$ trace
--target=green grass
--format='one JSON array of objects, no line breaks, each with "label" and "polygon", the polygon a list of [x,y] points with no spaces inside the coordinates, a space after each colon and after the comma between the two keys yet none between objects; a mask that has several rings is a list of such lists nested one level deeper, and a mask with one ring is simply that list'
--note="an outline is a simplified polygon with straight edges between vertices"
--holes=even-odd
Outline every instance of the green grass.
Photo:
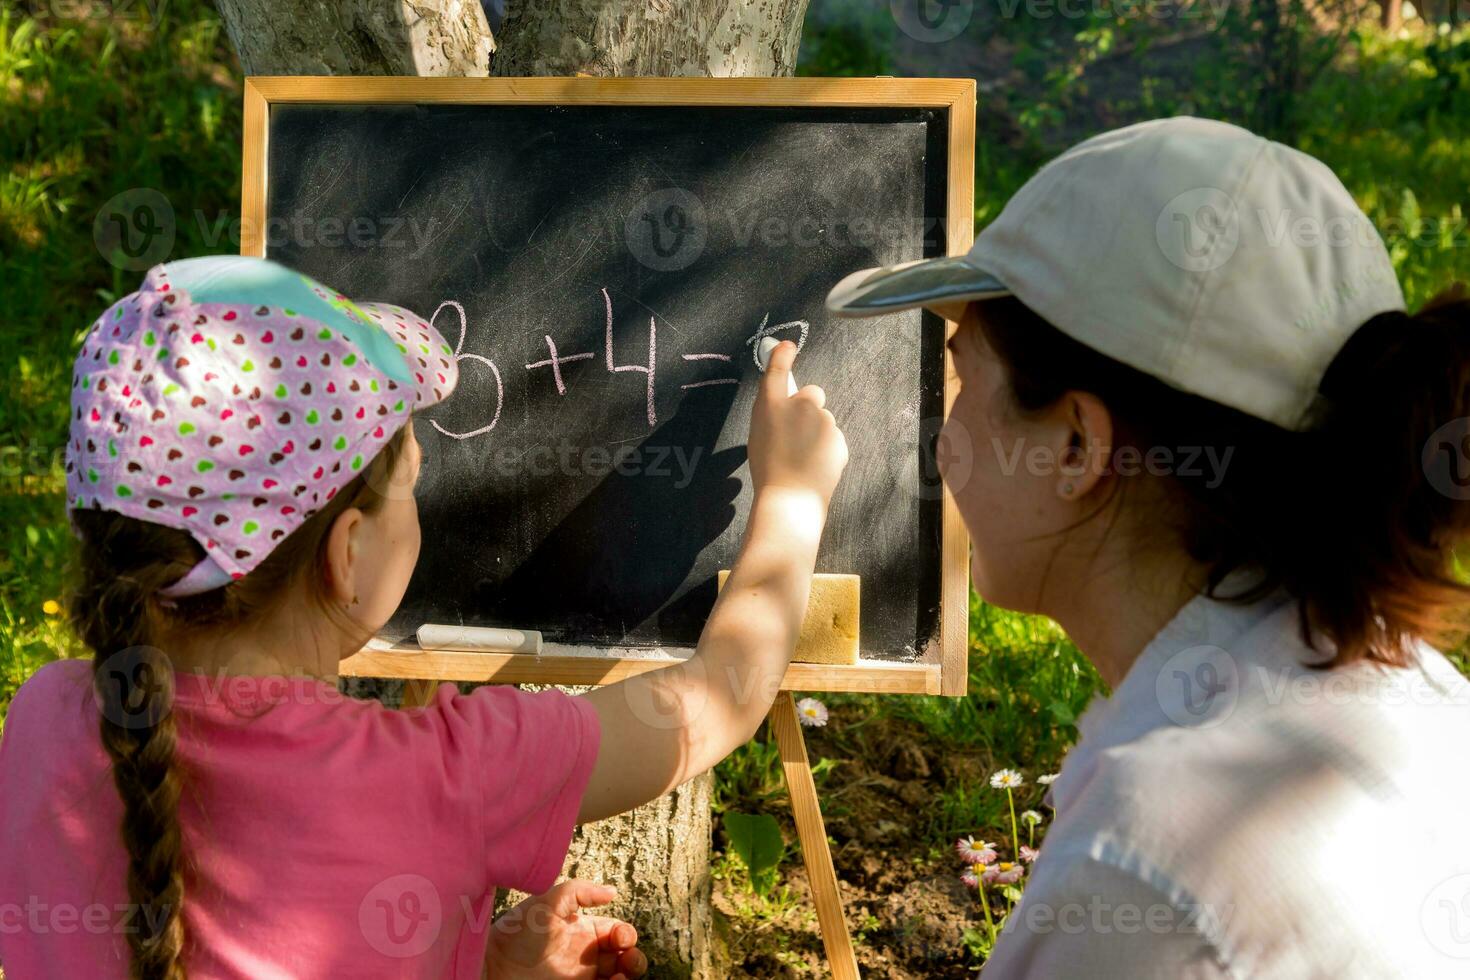
[{"label": "green grass", "polygon": [[[0,6],[0,308],[5,314],[0,357],[9,384],[0,405],[0,726],[13,691],[45,661],[82,651],[47,601],[59,600],[70,539],[64,515],[62,464],[71,358],[91,319],[142,275],[98,248],[93,225],[116,195],[147,188],[166,197],[175,239],[164,258],[236,251],[239,244],[220,232],[238,212],[241,121],[239,69],[214,10],[202,0],[175,0],[165,5],[68,5],[77,17],[41,17]],[[1384,236],[1412,307],[1454,278],[1470,279],[1470,32],[1390,38],[1365,27],[1304,98],[1299,145],[1332,166]],[[974,776],[950,780],[916,818],[935,841],[922,860],[943,860],[945,846],[960,832],[1009,840],[1006,798],[985,782],[993,768],[1017,767],[1029,778],[1017,807],[1036,807],[1041,795],[1035,777],[1056,770],[1076,736],[1075,719],[1102,685],[1095,672],[1054,623],[988,607],[971,596],[969,690],[963,698],[828,696],[835,723],[825,735],[838,756],[818,762],[819,783],[841,782],[841,754],[870,751],[866,727],[887,717],[922,730],[934,745],[978,760]],[[1231,69],[1205,62],[1190,79],[1143,77],[1132,94],[1104,106],[1086,83],[1087,70],[1119,40],[1108,24],[1017,19],[998,24],[1018,69],[1035,83],[999,94],[1020,135],[1004,142],[985,137],[977,147],[976,221],[986,225],[1039,164],[1065,148],[1050,137],[1069,117],[1109,119],[1109,126],[1180,111],[1243,122],[1238,88],[1207,84]],[[800,73],[811,75],[889,74],[895,30],[885,10],[847,22],[809,23],[803,39]],[[718,767],[714,808],[761,812],[785,793],[777,752],[768,738],[744,746]],[[772,928],[807,914],[780,888],[743,910]],[[745,869],[729,854],[717,857],[714,872],[739,882]],[[988,939],[971,937],[977,959],[988,950]]]},{"label": "green grass", "polygon": [[[169,257],[236,250],[236,243],[219,234],[219,221],[238,213],[241,77],[215,12],[200,0],[176,0],[154,14],[147,5],[67,19],[33,17],[6,6],[0,13],[0,307],[8,315],[0,350],[10,383],[0,407],[0,718],[14,688],[44,661],[78,648],[43,605],[59,597],[68,542],[61,491],[69,367],[78,339],[102,306],[135,285],[140,273],[111,264],[94,243],[93,220],[113,196],[140,187],[166,194],[177,236]],[[1412,304],[1455,276],[1470,276],[1470,235],[1463,222],[1470,205],[1470,30],[1451,35],[1395,39],[1365,30],[1313,90],[1301,145],[1332,165],[1385,235]],[[970,692],[965,698],[831,699],[914,721],[947,745],[984,748],[1001,765],[1015,765],[1031,775],[1054,769],[1076,733],[1071,723],[1099,684],[1095,674],[1053,623],[994,610],[972,600]],[[887,69],[892,22],[880,17],[808,31],[803,43],[803,74],[874,74]],[[978,148],[977,220],[984,225],[1040,162],[1062,148],[1038,141],[1035,132],[1012,146],[983,141]],[[722,768],[725,799],[761,800],[780,786],[770,747],[750,748]],[[1047,73],[1049,44],[1034,25],[1015,24],[1024,41],[1017,57]],[[1133,111],[1176,112],[1182,105],[1172,89]],[[1196,112],[1224,110],[1191,92]],[[958,788],[952,804],[957,813],[967,807]]]},{"label": "green grass", "polygon": [[62,449],[65,442],[71,361],[80,337],[110,300],[136,287],[142,272],[115,267],[94,243],[93,220],[111,198],[133,188],[150,188],[165,195],[175,217],[176,239],[170,257],[237,250],[236,243],[214,233],[218,217],[237,215],[241,121],[239,72],[215,12],[200,0],[176,0],[165,5],[121,5],[115,15],[104,5],[65,5],[79,16],[38,18],[21,14],[13,4],[0,5],[0,307],[7,319],[0,337],[0,363],[9,384],[0,405],[0,718],[18,684],[45,661],[78,648],[42,604],[60,597],[69,538],[63,507]]},{"label": "green grass", "polygon": [[1420,304],[1454,278],[1470,279],[1470,180],[1470,32],[1469,28],[1428,41],[1391,39],[1377,32],[1363,34],[1354,41],[1351,69],[1330,73],[1320,85],[1313,124],[1302,140],[1302,149],[1320,157],[1338,174],[1385,238],[1411,308]]}]

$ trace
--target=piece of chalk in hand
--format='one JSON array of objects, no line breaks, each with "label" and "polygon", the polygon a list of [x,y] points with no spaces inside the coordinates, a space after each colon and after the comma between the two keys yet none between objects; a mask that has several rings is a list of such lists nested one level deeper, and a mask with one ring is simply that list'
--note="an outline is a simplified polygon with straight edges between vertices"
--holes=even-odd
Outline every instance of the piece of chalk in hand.
[{"label": "piece of chalk in hand", "polygon": [[514,629],[435,624],[422,624],[416,632],[416,637],[421,648],[540,654],[542,647],[542,635],[539,631]]},{"label": "piece of chalk in hand", "polygon": [[[772,337],[768,336],[759,340],[757,355],[758,364],[763,372],[768,368],[771,353],[781,342]],[[795,395],[798,389],[793,373],[788,373],[788,396]]]}]

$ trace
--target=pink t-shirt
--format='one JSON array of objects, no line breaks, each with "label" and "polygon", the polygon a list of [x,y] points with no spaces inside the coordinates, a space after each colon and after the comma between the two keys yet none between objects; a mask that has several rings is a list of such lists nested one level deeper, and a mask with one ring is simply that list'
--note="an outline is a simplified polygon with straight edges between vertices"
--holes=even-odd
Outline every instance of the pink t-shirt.
[{"label": "pink t-shirt", "polygon": [[[480,977],[496,886],[540,892],[552,886],[561,869],[601,738],[592,704],[556,691],[531,694],[504,687],[482,687],[465,696],[446,683],[423,709],[396,711],[341,695],[335,687],[304,678],[226,678],[180,673],[174,710],[185,772],[181,816],[186,853],[186,966],[193,979]],[[12,703],[0,743],[0,965],[12,978],[125,978],[129,951],[114,910],[126,904],[125,855],[119,837],[121,806],[98,734],[89,660],[49,664],[24,684]]]}]

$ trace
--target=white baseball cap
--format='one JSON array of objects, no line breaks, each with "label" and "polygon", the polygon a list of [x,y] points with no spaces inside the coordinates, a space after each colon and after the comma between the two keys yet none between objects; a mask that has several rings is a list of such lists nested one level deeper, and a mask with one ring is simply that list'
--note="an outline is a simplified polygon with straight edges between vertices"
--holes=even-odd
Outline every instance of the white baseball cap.
[{"label": "white baseball cap", "polygon": [[826,307],[834,315],[856,317],[1011,295],[1071,338],[1171,385],[1293,430],[1310,429],[1322,408],[1317,387],[1331,361],[1355,329],[1377,314],[1405,309],[1403,296],[1382,238],[1330,169],[1307,154],[1218,121],[1179,117],[1138,124],[1091,137],[1038,170],[980,235],[967,255],[864,270],[844,278],[828,295]]}]

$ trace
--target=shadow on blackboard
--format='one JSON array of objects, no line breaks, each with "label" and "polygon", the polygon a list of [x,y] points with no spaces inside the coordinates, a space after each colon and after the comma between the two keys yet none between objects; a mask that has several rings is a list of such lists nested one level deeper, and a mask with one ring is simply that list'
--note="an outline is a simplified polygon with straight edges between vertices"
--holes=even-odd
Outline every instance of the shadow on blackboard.
[{"label": "shadow on blackboard", "polygon": [[[732,388],[705,392],[638,443],[645,464],[657,447],[678,447],[687,453],[700,452],[689,474],[667,458],[659,472],[613,471],[557,525],[533,554],[498,587],[487,586],[476,598],[477,608],[503,610],[514,621],[538,620],[558,624],[548,639],[612,645],[659,643],[678,646],[694,646],[715,598],[714,580],[698,583],[671,604],[702,551],[733,524],[742,483],[734,474],[746,461],[745,445],[711,452],[734,397]],[[715,398],[725,403],[718,409],[706,402]]]}]

